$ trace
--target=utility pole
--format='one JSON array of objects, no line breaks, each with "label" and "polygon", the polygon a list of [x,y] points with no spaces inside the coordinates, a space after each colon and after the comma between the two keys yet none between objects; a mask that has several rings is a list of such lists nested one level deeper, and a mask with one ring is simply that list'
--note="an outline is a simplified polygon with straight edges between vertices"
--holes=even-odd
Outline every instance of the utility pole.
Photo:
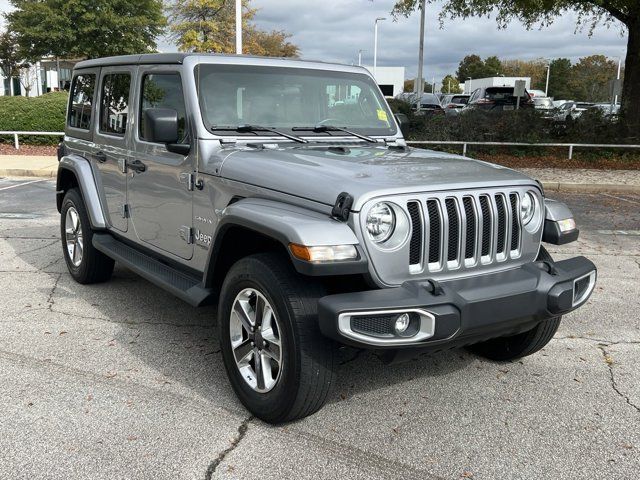
[{"label": "utility pole", "polygon": [[377,84],[377,79],[376,75],[377,71],[377,56],[378,34],[378,22],[386,20],[386,18],[384,17],[379,17],[375,19],[374,32],[374,49],[373,70],[373,74],[375,79]]},{"label": "utility pole", "polygon": [[236,36],[236,54],[241,55],[243,50],[242,45],[242,0],[236,0],[235,22]]},{"label": "utility pole", "polygon": [[425,18],[426,4],[426,0],[421,0],[420,9],[421,9],[420,28],[419,53],[418,68],[415,90],[417,95],[417,111],[420,111],[421,102],[421,98],[424,86],[423,77],[424,51]]},{"label": "utility pole", "polygon": [[547,65],[546,87],[545,88],[545,97],[548,97],[548,93],[550,76],[550,66],[551,62],[549,60],[549,63]]}]

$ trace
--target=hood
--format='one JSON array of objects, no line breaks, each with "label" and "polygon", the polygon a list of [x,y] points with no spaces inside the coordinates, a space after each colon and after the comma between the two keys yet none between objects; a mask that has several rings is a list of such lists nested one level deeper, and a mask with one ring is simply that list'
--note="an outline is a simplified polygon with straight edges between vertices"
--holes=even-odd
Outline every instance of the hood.
[{"label": "hood", "polygon": [[421,149],[394,150],[382,145],[338,147],[318,146],[290,146],[259,149],[239,147],[229,154],[222,164],[220,175],[225,178],[274,190],[330,205],[334,204],[339,193],[346,192],[354,197],[354,211],[358,211],[364,202],[371,198],[388,194],[497,187],[511,185],[536,184],[532,179],[511,169],[457,155]]}]

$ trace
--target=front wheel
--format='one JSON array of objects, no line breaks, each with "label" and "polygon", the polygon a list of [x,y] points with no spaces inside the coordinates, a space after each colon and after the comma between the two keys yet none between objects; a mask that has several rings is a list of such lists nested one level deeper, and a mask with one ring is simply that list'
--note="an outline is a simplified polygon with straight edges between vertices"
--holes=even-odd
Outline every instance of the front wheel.
[{"label": "front wheel", "polygon": [[[476,344],[469,347],[471,351],[481,356],[492,360],[501,361],[507,361],[512,360],[533,354],[545,347],[553,337],[558,330],[562,317],[558,316],[544,320],[531,330],[515,335],[497,338]],[[552,258],[545,248],[541,246],[537,260],[552,262]]]},{"label": "front wheel", "polygon": [[335,381],[335,345],[320,333],[317,320],[317,301],[325,293],[319,283],[298,275],[286,257],[275,254],[256,254],[240,260],[228,272],[222,287],[218,316],[219,336],[225,367],[233,389],[246,408],[258,418],[271,423],[279,423],[304,417],[313,414],[323,406]]}]

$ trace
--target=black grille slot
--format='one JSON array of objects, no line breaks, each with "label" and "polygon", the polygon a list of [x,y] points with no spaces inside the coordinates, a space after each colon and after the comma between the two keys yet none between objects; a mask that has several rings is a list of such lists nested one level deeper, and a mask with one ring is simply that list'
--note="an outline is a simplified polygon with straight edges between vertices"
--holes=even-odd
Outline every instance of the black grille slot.
[{"label": "black grille slot", "polygon": [[495,198],[497,209],[498,234],[497,237],[497,253],[505,253],[506,233],[506,207],[503,195],[496,195]]},{"label": "black grille slot", "polygon": [[410,241],[409,261],[410,265],[420,264],[422,251],[422,242],[423,228],[420,213],[420,205],[416,202],[408,202],[407,207],[411,219],[412,229],[412,233]]},{"label": "black grille slot", "polygon": [[440,214],[437,200],[427,200],[427,208],[429,219],[429,252],[428,259],[429,263],[434,263],[439,262],[440,257],[441,230],[442,232]]},{"label": "black grille slot", "polygon": [[519,246],[520,236],[519,220],[518,203],[517,194],[514,193],[510,194],[510,199],[512,214],[512,219],[511,242],[511,250],[518,250]]},{"label": "black grille slot", "polygon": [[394,336],[394,326],[396,315],[368,315],[364,316],[355,316],[351,318],[351,329],[355,332],[373,336],[383,337]]},{"label": "black grille slot", "polygon": [[490,249],[491,234],[492,226],[491,211],[488,198],[485,194],[479,197],[483,218],[482,240],[482,244],[481,255],[484,256],[489,255]]},{"label": "black grille slot", "polygon": [[465,259],[473,258],[475,249],[476,235],[476,218],[474,210],[472,197],[463,197],[463,203],[466,220],[466,236]]},{"label": "black grille slot", "polygon": [[459,227],[459,223],[460,223],[456,206],[455,200],[451,198],[447,198],[445,201],[445,205],[448,218],[448,246],[447,261],[455,261],[458,257]]}]

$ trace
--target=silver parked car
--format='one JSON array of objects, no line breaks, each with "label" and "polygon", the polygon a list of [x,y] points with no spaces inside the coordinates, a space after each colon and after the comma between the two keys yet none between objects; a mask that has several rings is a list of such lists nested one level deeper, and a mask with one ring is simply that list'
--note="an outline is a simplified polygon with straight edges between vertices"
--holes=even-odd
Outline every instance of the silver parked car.
[{"label": "silver parked car", "polygon": [[80,284],[102,283],[111,277],[116,261],[193,306],[217,305],[218,342],[232,388],[251,414],[276,424],[309,415],[321,408],[336,382],[338,344],[383,351],[388,360],[465,345],[482,356],[501,361],[527,356],[543,348],[555,334],[563,315],[584,305],[594,288],[597,268],[583,256],[555,262],[540,243],[562,244],[576,240],[579,232],[566,205],[546,198],[540,183],[516,171],[455,155],[407,147],[397,123],[369,71],[359,67],[269,58],[192,54],[150,54],[82,61],[74,69],[64,141],[60,147],[56,205],[60,213],[62,250],[70,275]]}]

